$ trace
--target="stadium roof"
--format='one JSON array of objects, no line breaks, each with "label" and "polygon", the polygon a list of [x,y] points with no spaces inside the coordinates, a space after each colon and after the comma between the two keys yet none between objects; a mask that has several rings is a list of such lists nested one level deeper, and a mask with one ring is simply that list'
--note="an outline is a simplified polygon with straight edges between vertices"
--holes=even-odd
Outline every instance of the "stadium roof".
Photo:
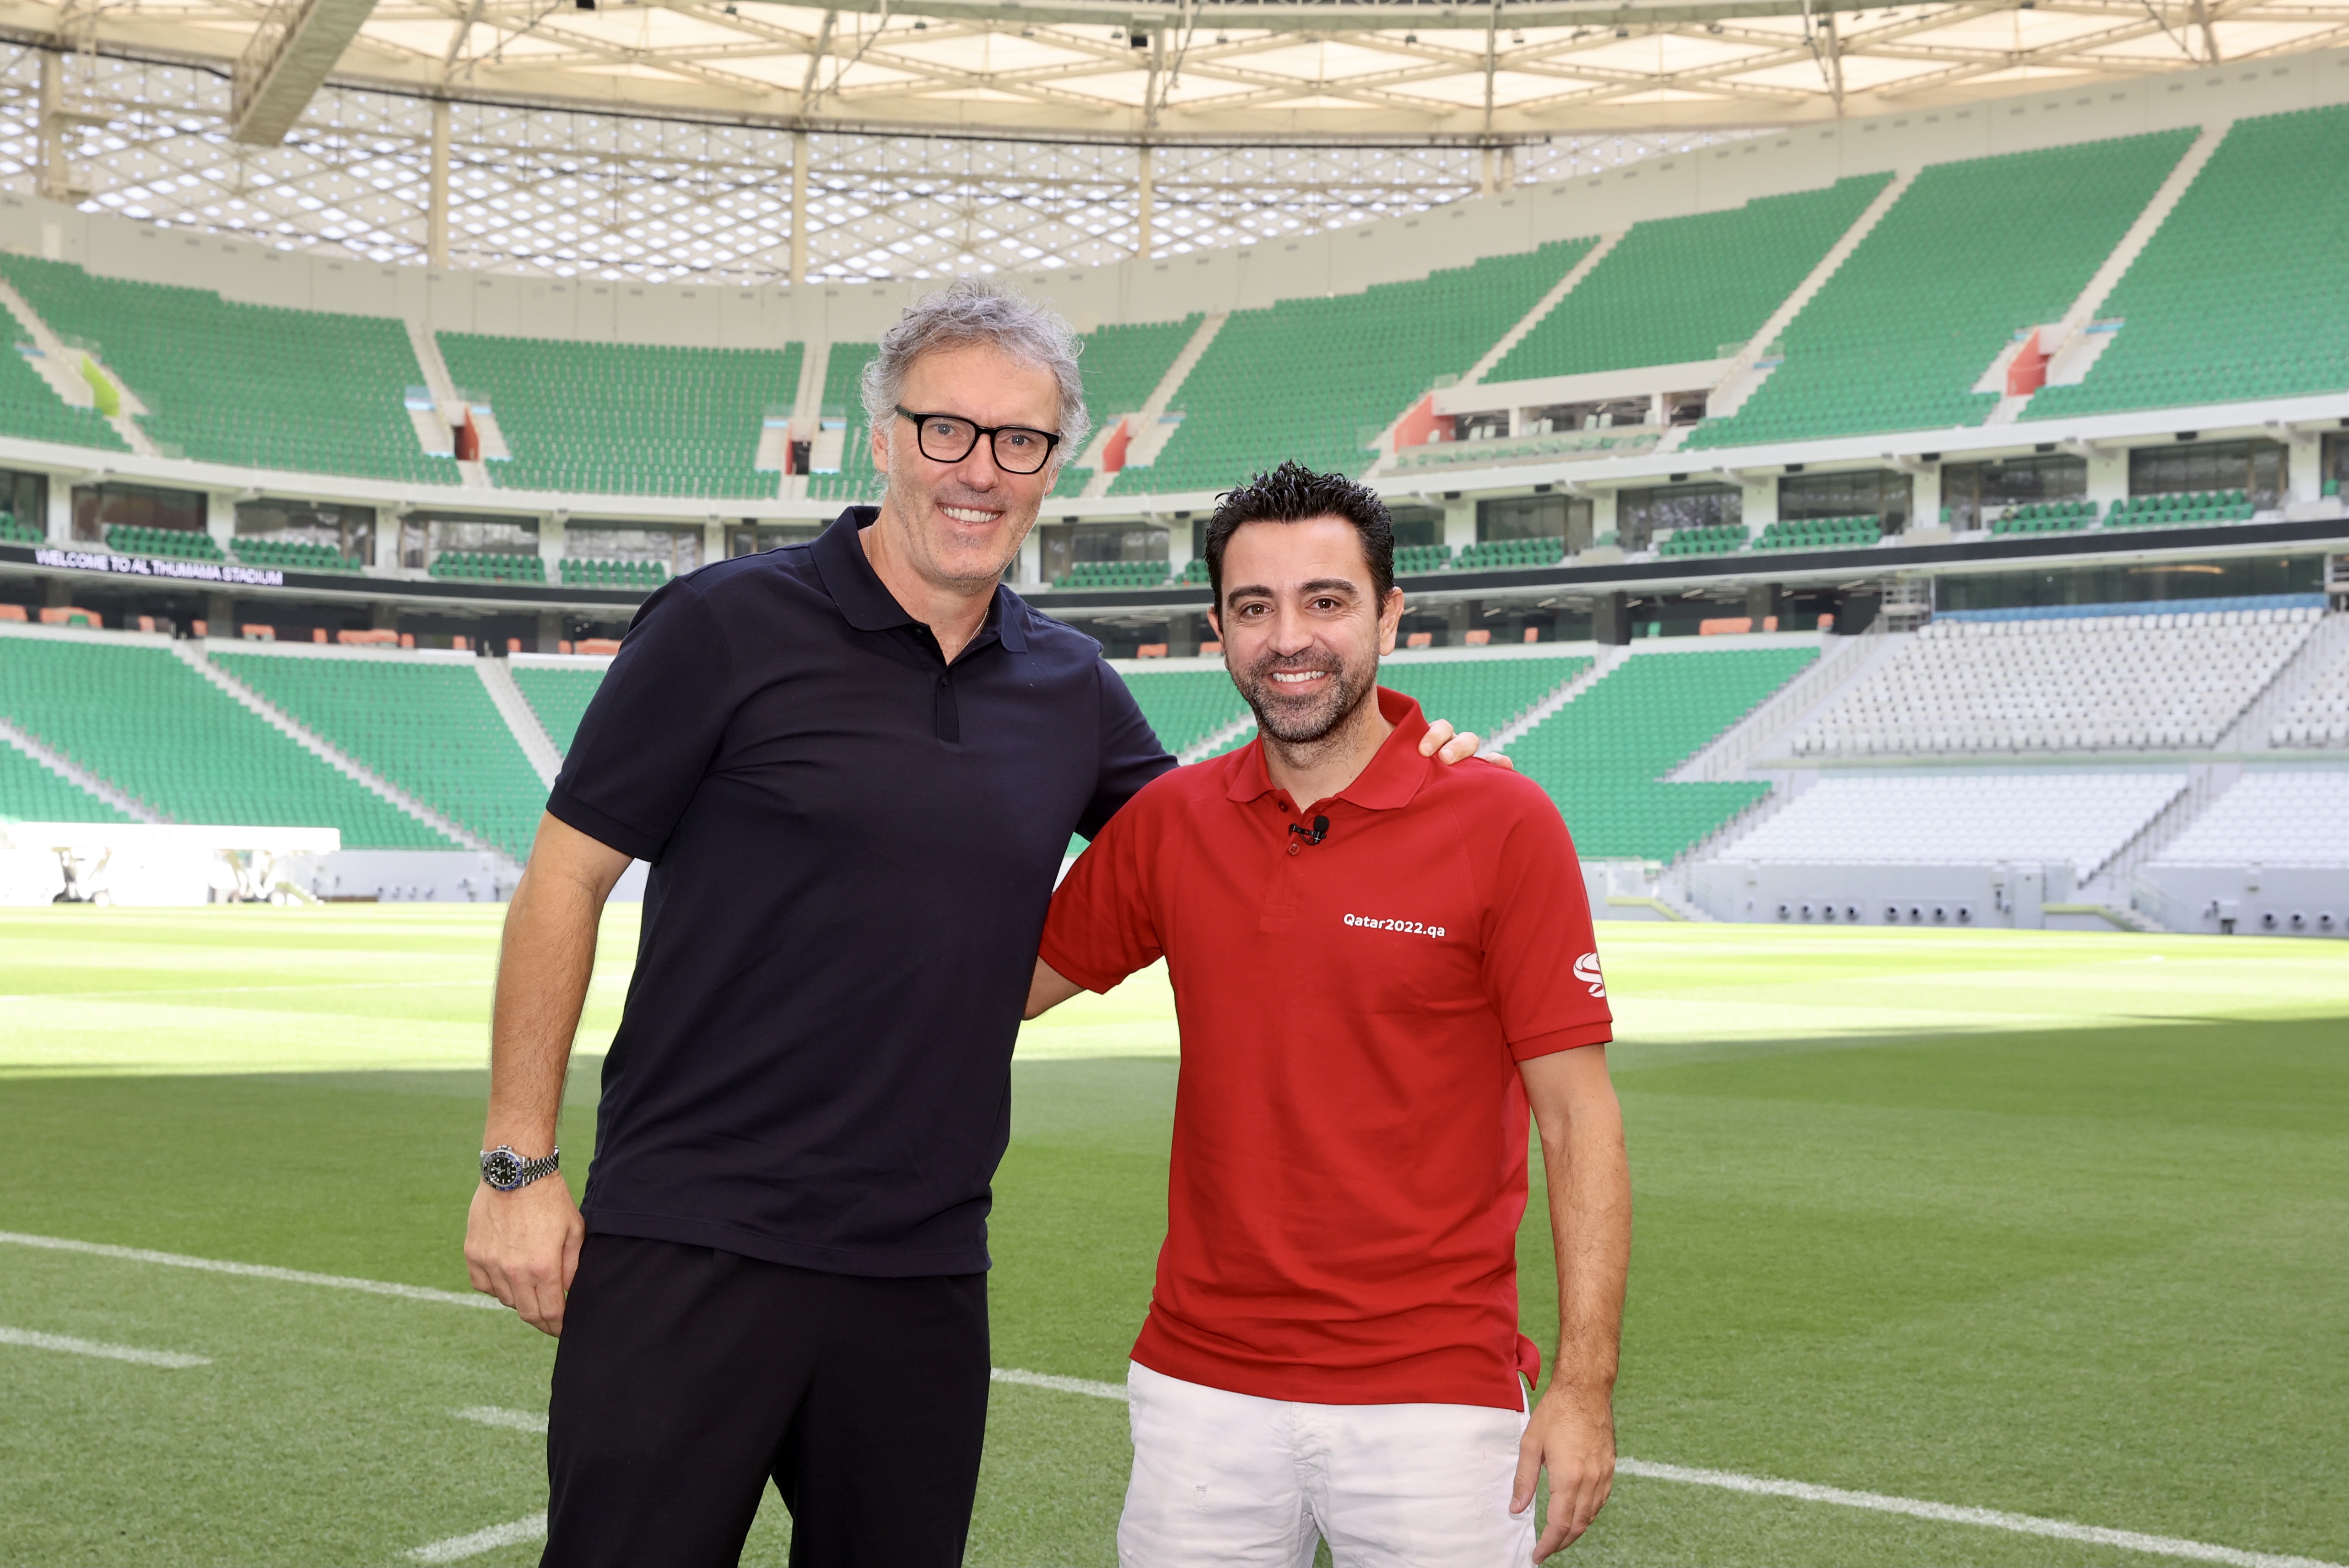
[{"label": "stadium roof", "polygon": [[[1492,141],[1600,131],[1767,126],[1915,108],[2258,57],[2349,41],[2349,0],[2027,0],[1854,5],[1847,0],[846,0],[830,7],[745,0],[0,0],[0,25],[27,42],[47,35],[88,47],[246,62],[246,77],[282,67],[278,108],[299,108],[323,77],[453,96],[835,129],[1152,141],[1320,139]],[[313,66],[283,65],[305,45]]]}]

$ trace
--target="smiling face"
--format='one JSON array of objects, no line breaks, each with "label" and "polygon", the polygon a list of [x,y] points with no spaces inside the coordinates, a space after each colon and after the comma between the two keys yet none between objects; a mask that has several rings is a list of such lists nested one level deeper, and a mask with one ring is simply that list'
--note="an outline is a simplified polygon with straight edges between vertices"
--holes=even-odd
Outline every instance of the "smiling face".
[{"label": "smiling face", "polygon": [[[873,434],[873,461],[890,480],[878,526],[888,530],[891,552],[934,588],[951,589],[995,582],[1014,561],[1066,454],[1059,450],[1037,474],[1009,474],[996,465],[990,439],[982,437],[965,459],[948,464],[923,455],[913,422],[896,416],[885,433],[877,428]],[[1053,373],[987,345],[971,345],[924,353],[906,371],[900,403],[922,414],[951,414],[983,427],[1019,426],[1051,432],[1060,428],[1060,397]]]},{"label": "smiling face", "polygon": [[1330,736],[1356,714],[1375,689],[1379,658],[1392,651],[1404,600],[1400,588],[1378,598],[1359,531],[1346,518],[1327,516],[1297,522],[1257,521],[1242,525],[1228,538],[1222,559],[1222,597],[1214,616],[1228,671],[1269,739],[1295,747],[1311,745]]}]

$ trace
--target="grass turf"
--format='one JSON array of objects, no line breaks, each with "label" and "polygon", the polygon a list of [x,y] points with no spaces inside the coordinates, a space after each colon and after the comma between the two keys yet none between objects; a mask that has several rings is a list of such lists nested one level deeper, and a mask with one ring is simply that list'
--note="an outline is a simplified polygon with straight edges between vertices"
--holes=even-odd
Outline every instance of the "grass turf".
[{"label": "grass turf", "polygon": [[[2349,1556],[2349,1269],[2341,1243],[2349,1207],[2349,1052],[2335,945],[2241,939],[1611,925],[1601,932],[1624,1037],[1611,1052],[1632,1138],[1640,1224],[1618,1413],[1625,1454],[2343,1561]],[[0,912],[0,1228],[461,1290],[459,1242],[478,1127],[494,908]],[[543,1507],[537,1439],[455,1418],[467,1406],[542,1410],[551,1344],[497,1313],[0,1245],[0,1326],[212,1357],[212,1366],[174,1371],[0,1344],[0,1562],[377,1563]],[[1159,1231],[1174,1064],[1164,979],[1152,974],[1030,1026],[1016,1068],[1015,1138],[999,1182],[992,1301],[998,1365],[1114,1381],[1144,1303]],[[2108,1549],[1631,1478],[1568,1563],[2118,1563],[2142,1560]],[[986,1568],[1107,1563],[1126,1458],[1121,1407],[1046,1389],[998,1386],[970,1561]],[[583,1047],[607,1037],[626,983],[635,911],[614,910]],[[1521,1243],[1526,1324],[1538,1340],[1554,1335],[1547,1239],[1537,1221]],[[574,1161],[592,1144],[592,1069],[578,1074],[563,1140]],[[748,1560],[781,1562],[789,1525],[771,1498]],[[482,1565],[535,1561],[521,1543],[471,1558]]]}]

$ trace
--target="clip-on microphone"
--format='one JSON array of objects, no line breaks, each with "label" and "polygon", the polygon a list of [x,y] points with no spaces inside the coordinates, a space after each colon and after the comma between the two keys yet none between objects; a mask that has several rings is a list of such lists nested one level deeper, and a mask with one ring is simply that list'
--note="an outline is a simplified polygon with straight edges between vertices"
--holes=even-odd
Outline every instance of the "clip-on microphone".
[{"label": "clip-on microphone", "polygon": [[1291,823],[1288,830],[1294,835],[1303,836],[1308,845],[1318,846],[1327,837],[1330,822],[1326,815],[1317,815],[1313,820],[1309,829],[1302,824]]}]

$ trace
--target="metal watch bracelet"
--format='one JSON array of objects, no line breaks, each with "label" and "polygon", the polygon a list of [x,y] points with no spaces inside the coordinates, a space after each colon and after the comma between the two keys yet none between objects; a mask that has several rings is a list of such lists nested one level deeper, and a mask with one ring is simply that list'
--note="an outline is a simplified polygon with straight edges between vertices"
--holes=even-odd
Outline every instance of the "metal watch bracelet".
[{"label": "metal watch bracelet", "polygon": [[559,1170],[559,1146],[543,1158],[528,1159],[520,1155],[510,1145],[500,1145],[495,1149],[481,1152],[480,1164],[482,1180],[493,1189],[502,1191],[514,1191]]}]

